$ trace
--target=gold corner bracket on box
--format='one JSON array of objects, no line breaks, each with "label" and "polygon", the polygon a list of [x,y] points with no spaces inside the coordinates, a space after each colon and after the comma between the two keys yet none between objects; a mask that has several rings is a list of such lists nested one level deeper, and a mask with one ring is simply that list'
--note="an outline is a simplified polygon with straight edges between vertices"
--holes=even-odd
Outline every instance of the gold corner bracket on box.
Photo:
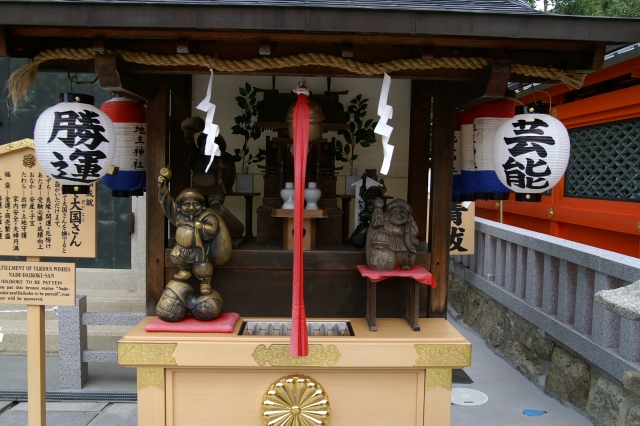
[{"label": "gold corner bracket on box", "polygon": [[178,365],[173,355],[177,345],[176,343],[164,344],[151,344],[129,343],[118,343],[118,364],[123,365]]},{"label": "gold corner bracket on box", "polygon": [[418,356],[413,366],[430,366],[434,367],[455,366],[471,366],[471,345],[455,345],[457,344],[445,345],[415,344],[415,348]]},{"label": "gold corner bracket on box", "polygon": [[137,369],[137,390],[142,390],[149,387],[153,387],[163,391],[165,390],[165,385],[164,368],[147,368],[143,367]]},{"label": "gold corner bracket on box", "polygon": [[27,147],[31,148],[35,148],[35,143],[33,139],[25,138],[27,139],[24,139],[9,143],[9,144],[5,145],[5,149],[8,151],[11,151]]},{"label": "gold corner bracket on box", "polygon": [[322,366],[326,364],[328,366],[333,366],[337,364],[341,355],[337,347],[329,344],[326,348],[322,345],[309,345],[309,355],[306,357],[291,357],[289,354],[290,345],[283,345],[275,344],[268,347],[262,344],[257,346],[252,355],[258,365],[264,366],[268,363],[272,366]]},{"label": "gold corner bracket on box", "polygon": [[452,370],[449,368],[431,368],[426,370],[426,391],[428,391],[440,387],[451,392],[452,388]]},{"label": "gold corner bracket on box", "polygon": [[329,400],[324,390],[316,381],[309,377],[287,376],[271,385],[267,392],[263,397],[262,410],[263,424],[270,426],[287,426],[291,425],[310,426],[323,426],[328,424],[330,412]]}]

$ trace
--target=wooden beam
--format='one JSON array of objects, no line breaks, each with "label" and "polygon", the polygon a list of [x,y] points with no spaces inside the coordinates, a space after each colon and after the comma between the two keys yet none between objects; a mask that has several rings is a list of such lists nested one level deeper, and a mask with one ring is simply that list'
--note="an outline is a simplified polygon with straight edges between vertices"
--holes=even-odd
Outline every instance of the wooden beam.
[{"label": "wooden beam", "polygon": [[[430,84],[424,81],[412,80],[411,85],[411,98],[410,127],[407,201],[413,209],[413,217],[419,226],[418,239],[422,241],[426,240],[426,229],[428,202],[427,202],[429,171],[429,162],[431,154],[430,144],[431,130],[431,97],[424,94]],[[429,265],[421,265],[426,267]]]},{"label": "wooden beam", "polygon": [[0,27],[0,57],[5,57],[9,56],[8,54],[7,41],[6,36],[6,32],[5,28]]},{"label": "wooden beam", "polygon": [[591,54],[591,70],[600,70],[604,63],[604,59],[606,52],[606,44],[602,43],[596,43],[593,48]]},{"label": "wooden beam", "polygon": [[434,107],[434,125],[431,176],[429,235],[428,242],[431,254],[431,261],[430,270],[436,280],[437,286],[431,290],[429,301],[429,317],[447,317],[447,302],[451,216],[453,151],[454,121],[454,108],[450,96],[452,87],[451,83],[438,82],[435,86]]},{"label": "wooden beam", "polygon": [[173,174],[171,181],[171,191],[174,198],[185,189],[191,187],[191,171],[184,161],[186,147],[184,139],[184,133],[181,128],[181,123],[186,119],[191,117],[192,85],[192,77],[189,75],[170,75],[171,107],[171,114],[169,127],[170,131],[170,155],[167,164],[171,166]]},{"label": "wooden beam", "polygon": [[468,108],[485,103],[498,98],[504,97],[507,92],[507,85],[511,77],[511,65],[508,63],[496,63],[484,68],[480,80],[476,83],[471,83],[461,84],[452,89],[449,95],[452,103],[455,107],[462,108]]},{"label": "wooden beam", "polygon": [[164,270],[165,266],[164,251],[167,239],[166,234],[166,219],[158,198],[157,178],[161,168],[168,164],[169,115],[170,95],[169,78],[165,77],[161,83],[156,97],[147,103],[148,140],[147,163],[147,173],[148,179],[146,200],[147,208],[147,227],[146,231],[147,241],[146,296],[146,314],[156,316],[156,306],[164,289]]},{"label": "wooden beam", "polygon": [[131,74],[127,71],[128,65],[123,59],[114,54],[100,54],[95,56],[95,71],[98,75],[101,88],[119,94],[128,98],[141,101],[154,99],[158,92],[160,82],[163,77],[157,76],[136,76]]}]

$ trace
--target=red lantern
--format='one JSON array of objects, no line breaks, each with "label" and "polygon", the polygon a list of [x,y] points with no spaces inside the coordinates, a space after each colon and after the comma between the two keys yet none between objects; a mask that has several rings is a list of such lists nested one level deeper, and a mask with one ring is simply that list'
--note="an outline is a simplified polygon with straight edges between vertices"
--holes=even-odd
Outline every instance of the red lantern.
[{"label": "red lantern", "polygon": [[[498,180],[493,165],[493,144],[495,133],[506,120],[514,115],[514,99],[502,98],[465,110],[463,116],[463,123],[461,131],[463,140],[463,177],[464,185],[475,193],[481,193],[493,199],[508,199],[509,189]],[[473,154],[473,162],[465,156]],[[469,141],[469,133],[471,133],[472,142]]]},{"label": "red lantern", "polygon": [[118,197],[127,197],[131,195],[142,195],[146,187],[146,162],[147,140],[146,108],[142,103],[122,97],[115,97],[104,103],[100,109],[110,117],[114,124],[118,142],[112,171],[103,178],[104,184],[112,190],[112,195]]}]

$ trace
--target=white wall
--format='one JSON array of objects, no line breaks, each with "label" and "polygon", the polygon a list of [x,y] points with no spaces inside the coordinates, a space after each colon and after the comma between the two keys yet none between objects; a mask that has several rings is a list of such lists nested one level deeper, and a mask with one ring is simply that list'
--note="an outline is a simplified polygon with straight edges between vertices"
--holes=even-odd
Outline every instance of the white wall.
[{"label": "white wall", "polygon": [[[387,177],[378,173],[378,178],[384,178],[388,190],[387,194],[397,198],[407,199],[407,180],[409,145],[410,97],[410,80],[392,79],[388,102],[394,109],[393,119],[388,122],[394,129],[389,143],[395,147],[390,169]],[[234,99],[239,94],[238,89],[247,82],[254,87],[271,90],[273,79],[269,76],[230,76],[214,75],[211,100],[216,106],[214,123],[220,125],[220,131],[228,145],[227,152],[233,153],[235,148],[241,148],[244,138],[239,135],[231,135],[231,128],[235,123],[233,118],[241,113]],[[377,108],[383,78],[331,78],[331,91],[349,91],[348,95],[341,95],[340,100],[346,110],[351,99],[360,94],[369,99],[368,114],[364,121],[370,118],[378,121]],[[354,163],[361,175],[366,168],[380,170],[383,157],[381,137],[378,141],[368,148],[358,147],[356,151],[358,158]],[[193,75],[193,114],[204,118],[205,114],[194,108],[205,97],[209,75]],[[224,205],[244,223],[244,197],[228,197]],[[300,78],[296,77],[276,77],[276,88],[281,92],[290,92],[297,84]],[[327,78],[313,77],[307,79],[312,92],[323,93],[327,88]],[[254,192],[264,193],[262,171],[252,164],[249,171],[254,177]],[[345,180],[344,176],[349,174],[350,164],[336,162],[337,167],[344,166],[343,170],[338,172],[337,193],[344,193]],[[265,135],[276,136],[276,132],[265,132],[259,141],[250,141],[250,152],[257,153],[259,147],[265,149]],[[254,197],[254,211],[253,222],[254,236],[257,228],[255,209],[262,204],[262,196]],[[325,137],[335,137],[337,133],[325,133]],[[235,167],[239,171],[240,164]]]}]

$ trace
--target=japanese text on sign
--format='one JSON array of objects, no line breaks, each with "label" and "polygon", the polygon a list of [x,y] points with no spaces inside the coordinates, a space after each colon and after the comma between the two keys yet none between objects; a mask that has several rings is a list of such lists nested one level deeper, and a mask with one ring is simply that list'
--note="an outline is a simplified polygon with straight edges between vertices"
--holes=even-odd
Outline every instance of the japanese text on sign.
[{"label": "japanese text on sign", "polygon": [[451,210],[450,250],[451,255],[463,255],[474,254],[475,238],[475,203],[471,202],[453,202]]},{"label": "japanese text on sign", "polygon": [[2,151],[0,157],[0,253],[6,255],[23,256],[96,257],[96,214],[95,191],[93,187],[88,195],[69,194],[63,196],[61,185],[47,176],[35,160],[27,161],[28,157],[33,157],[33,148],[24,148],[13,150]]}]

